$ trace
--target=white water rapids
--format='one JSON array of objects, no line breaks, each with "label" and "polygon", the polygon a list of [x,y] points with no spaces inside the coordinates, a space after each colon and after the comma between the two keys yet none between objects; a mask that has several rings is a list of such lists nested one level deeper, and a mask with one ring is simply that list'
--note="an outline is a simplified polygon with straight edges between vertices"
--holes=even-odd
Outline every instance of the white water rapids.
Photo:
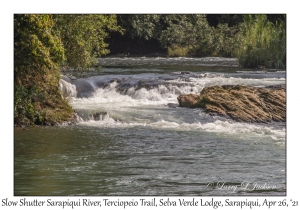
[{"label": "white water rapids", "polygon": [[[99,72],[94,71],[84,74],[83,79],[63,76],[59,83],[62,95],[70,104],[80,117],[75,125],[47,127],[36,127],[25,130],[14,130],[14,196],[42,195],[55,196],[75,195],[118,196],[199,196],[238,195],[263,196],[286,195],[286,135],[285,122],[259,123],[243,123],[217,116],[208,115],[201,109],[193,109],[178,107],[177,97],[181,94],[199,94],[204,87],[219,85],[245,85],[261,87],[273,85],[284,85],[286,81],[285,70],[250,70],[236,67],[236,59],[212,58],[142,58],[102,58],[98,60],[104,68]],[[275,187],[271,189],[253,189],[254,184]],[[221,189],[217,183],[224,183],[228,188]],[[249,183],[249,189],[242,188],[242,183]],[[233,192],[229,186],[237,186]]]},{"label": "white water rapids", "polygon": [[[60,84],[62,92],[68,97],[71,97],[70,102],[72,106],[79,114],[83,118],[79,124],[96,127],[123,127],[146,126],[157,129],[186,130],[212,132],[234,135],[241,135],[241,139],[244,134],[252,136],[269,136],[273,139],[283,141],[280,143],[284,144],[285,138],[285,126],[276,126],[264,124],[252,124],[236,122],[219,117],[208,116],[202,109],[190,109],[178,107],[177,95],[190,93],[199,94],[204,87],[219,85],[241,85],[263,87],[273,85],[285,84],[285,78],[243,78],[245,71],[240,71],[239,75],[229,76],[223,73],[213,73],[173,72],[166,74],[141,73],[136,75],[109,75],[95,76],[84,79],[79,79],[72,82],[72,84],[62,79]],[[105,113],[101,120],[94,120],[91,116],[98,112]]]}]

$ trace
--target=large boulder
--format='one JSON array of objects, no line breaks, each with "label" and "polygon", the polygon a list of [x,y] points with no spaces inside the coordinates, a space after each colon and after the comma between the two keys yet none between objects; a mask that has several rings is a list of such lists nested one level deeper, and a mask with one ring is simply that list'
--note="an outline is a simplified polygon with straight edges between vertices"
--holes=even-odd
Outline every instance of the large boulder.
[{"label": "large boulder", "polygon": [[286,121],[286,90],[285,86],[273,86],[262,88],[236,85],[238,86],[228,85],[222,86],[205,87],[199,95],[191,94],[178,96],[179,106],[193,108],[203,108],[207,113],[220,115],[234,119],[238,121],[251,122]]}]

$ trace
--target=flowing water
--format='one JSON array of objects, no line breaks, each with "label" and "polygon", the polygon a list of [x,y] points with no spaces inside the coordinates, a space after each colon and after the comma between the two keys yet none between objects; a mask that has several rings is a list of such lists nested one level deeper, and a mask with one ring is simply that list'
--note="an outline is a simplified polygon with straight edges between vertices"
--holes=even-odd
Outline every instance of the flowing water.
[{"label": "flowing water", "polygon": [[198,59],[194,58],[107,58],[99,60],[104,67],[101,72],[89,73],[85,78],[69,80],[66,76],[59,82],[62,92],[79,116],[76,125],[49,127],[37,127],[26,130],[15,129],[14,148],[14,191],[15,195],[152,195],[263,195],[286,195],[286,136],[285,123],[252,124],[237,122],[217,116],[210,116],[201,109],[178,108],[177,96],[190,93],[199,94],[204,87],[219,85],[241,85],[261,87],[286,83],[285,71],[272,70],[264,71],[237,68],[235,59],[213,58]]}]

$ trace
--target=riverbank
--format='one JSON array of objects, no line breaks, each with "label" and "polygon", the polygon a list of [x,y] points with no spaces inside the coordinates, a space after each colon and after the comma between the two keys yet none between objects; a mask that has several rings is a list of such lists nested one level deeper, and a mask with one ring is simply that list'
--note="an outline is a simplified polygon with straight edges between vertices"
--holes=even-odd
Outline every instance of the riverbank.
[{"label": "riverbank", "polygon": [[237,58],[212,57],[174,57],[170,58],[166,57],[150,56],[139,57],[123,56],[125,57],[119,56],[121,57],[115,57],[99,58],[98,61],[100,66],[108,67],[123,66],[143,66],[147,65],[158,66],[179,66],[177,65],[204,67],[239,67],[238,60]]}]

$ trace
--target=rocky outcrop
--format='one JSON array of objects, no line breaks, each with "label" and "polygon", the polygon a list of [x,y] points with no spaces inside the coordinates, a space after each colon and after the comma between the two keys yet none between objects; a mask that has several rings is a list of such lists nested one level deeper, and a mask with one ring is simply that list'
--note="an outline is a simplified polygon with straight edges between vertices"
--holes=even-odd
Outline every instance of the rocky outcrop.
[{"label": "rocky outcrop", "polygon": [[278,86],[272,86],[264,88],[258,88],[256,87],[224,85],[225,86],[216,86],[204,88],[199,95],[191,94],[178,96],[179,106],[193,108],[203,108],[208,114],[216,114],[231,118],[238,121],[249,122],[258,122],[281,121],[286,121],[286,89],[284,85]]}]

